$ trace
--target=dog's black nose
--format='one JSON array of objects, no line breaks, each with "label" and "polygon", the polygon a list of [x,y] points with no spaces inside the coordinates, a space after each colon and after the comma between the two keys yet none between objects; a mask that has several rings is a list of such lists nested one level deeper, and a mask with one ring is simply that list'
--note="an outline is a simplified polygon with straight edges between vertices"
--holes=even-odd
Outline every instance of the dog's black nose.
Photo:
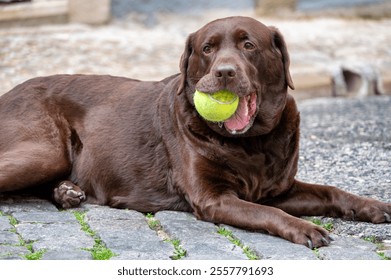
[{"label": "dog's black nose", "polygon": [[236,76],[236,69],[233,65],[229,64],[221,64],[223,65],[219,65],[215,70],[215,76],[218,78],[232,78]]}]

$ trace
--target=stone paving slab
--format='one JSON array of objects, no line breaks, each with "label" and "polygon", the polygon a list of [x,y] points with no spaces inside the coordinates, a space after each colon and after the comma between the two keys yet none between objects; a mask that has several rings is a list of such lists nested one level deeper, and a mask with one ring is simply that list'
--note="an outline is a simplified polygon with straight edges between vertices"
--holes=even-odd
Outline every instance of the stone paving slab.
[{"label": "stone paving slab", "polygon": [[17,213],[21,212],[42,211],[49,212],[51,211],[58,212],[58,209],[53,204],[48,201],[36,198],[31,197],[27,197],[27,199],[23,199],[23,197],[14,196],[10,197],[6,196],[2,198],[0,193],[1,202],[0,205],[0,211],[7,214]]},{"label": "stone paving slab", "polygon": [[92,260],[92,258],[91,253],[85,250],[73,250],[63,249],[64,248],[60,249],[49,250],[44,253],[41,259],[44,260]]},{"label": "stone paving slab", "polygon": [[[110,259],[158,259],[169,260],[175,255],[177,249],[170,240],[177,240],[185,253],[182,259],[234,259],[239,260],[248,258],[241,246],[217,232],[219,228],[227,229],[238,242],[252,250],[259,258],[277,260],[283,259],[372,260],[383,258],[391,258],[391,224],[373,224],[321,217],[315,217],[324,224],[329,223],[333,225],[333,235],[335,240],[327,247],[311,250],[304,246],[293,244],[280,238],[257,232],[251,232],[225,225],[220,225],[196,220],[194,216],[188,213],[165,211],[154,214],[154,220],[159,223],[159,228],[153,228],[145,214],[130,210],[112,209],[106,206],[86,205],[72,210],[60,211],[49,201],[27,196],[10,196],[0,193],[0,260],[23,259],[35,254],[41,259],[93,259],[92,250],[96,245],[96,239],[115,255]],[[299,104],[302,119],[301,150],[298,175],[301,180],[337,185],[345,190],[391,202],[391,177],[390,172],[391,144],[391,120],[388,115],[391,110],[391,97],[379,97],[360,99],[335,99],[313,100]],[[75,213],[84,213],[84,222],[95,235],[91,235],[77,219]]]},{"label": "stone paving slab", "polygon": [[18,245],[19,244],[19,240],[17,235],[9,231],[1,231],[0,234],[0,244],[14,245]]},{"label": "stone paving slab", "polygon": [[391,259],[391,240],[385,240],[387,241],[383,241],[382,244],[384,246],[383,250],[384,256],[390,259]]},{"label": "stone paving slab", "polygon": [[[0,213],[4,216],[0,216],[0,243],[2,246],[0,253],[0,258],[22,258],[33,253],[42,252],[42,259],[91,259],[91,254],[85,251],[85,248],[91,248],[94,243],[93,239],[82,231],[78,222],[75,217],[71,212],[63,211],[59,211],[51,202],[37,198],[15,197],[4,197],[0,203]],[[7,240],[1,240],[3,236],[8,236]],[[31,249],[27,249],[29,245]]]},{"label": "stone paving slab", "polygon": [[64,212],[55,211],[57,212],[33,211],[29,211],[27,212],[15,212],[11,215],[19,222],[17,223],[23,224],[27,223],[32,224],[44,224],[73,223],[77,223],[74,216],[71,212],[67,212],[63,211]]},{"label": "stone paving slab", "polygon": [[[41,259],[92,259],[91,254],[84,249],[93,247],[93,239],[82,231],[76,220],[71,220],[72,215],[71,211],[59,211],[53,213],[53,217],[57,215],[58,221],[46,223],[38,218],[33,222],[36,213],[32,212],[31,218],[15,226],[17,234],[10,231],[13,227],[6,216],[0,217],[0,259],[21,259],[32,252],[19,244],[19,236],[27,243],[32,242],[32,250],[36,252],[42,250],[46,250]],[[135,211],[111,209],[104,206],[88,206],[82,209],[88,209],[86,221],[104,242],[116,255],[111,259],[169,259],[173,254],[174,249],[172,245],[162,240],[153,229],[149,228],[144,215]],[[376,253],[376,245],[355,237],[339,236],[333,236],[336,240],[328,247],[321,247],[317,253],[304,246],[294,244],[280,238],[261,233],[251,232],[225,225],[221,226],[231,231],[234,237],[253,250],[262,259],[280,260],[293,259],[309,260],[314,259],[381,259]],[[164,211],[156,213],[155,217],[160,223],[167,236],[179,240],[186,253],[185,259],[247,259],[241,248],[233,244],[225,237],[217,233],[217,225],[210,223],[196,220],[193,215],[186,213]],[[29,214],[27,210],[20,213],[13,213],[17,217],[24,217]],[[389,251],[385,251],[385,256],[389,256]]]},{"label": "stone paving slab", "polygon": [[12,229],[12,227],[8,218],[4,216],[0,216],[0,232],[2,231],[6,231]]},{"label": "stone paving slab", "polygon": [[73,249],[77,251],[86,248],[92,248],[94,243],[92,238],[88,236],[80,229],[80,226],[75,219],[75,222],[66,224],[62,223],[45,224],[35,223],[26,223],[17,225],[16,230],[27,243],[33,242],[33,251],[38,251],[44,249],[58,251],[64,250],[68,251]]},{"label": "stone paving slab", "polygon": [[239,247],[232,244],[228,239],[217,233],[217,227],[215,224],[202,221],[197,221],[195,217],[188,213],[180,213],[169,211],[158,212],[155,216],[158,221],[159,220],[164,231],[168,233],[168,235],[175,239],[179,239],[184,249],[188,252],[185,259],[247,259],[243,252]]},{"label": "stone paving slab", "polygon": [[340,237],[333,235],[334,241],[330,247],[322,247],[317,250],[320,259],[331,260],[378,260],[382,258],[375,253],[377,248],[375,244],[366,241],[358,238]]},{"label": "stone paving slab", "polygon": [[151,230],[144,215],[138,212],[131,210],[126,210],[110,209],[109,207],[95,206],[88,206],[87,209],[89,209],[86,215],[87,222],[93,231],[96,231],[98,236],[102,239],[106,246],[112,250],[117,255],[112,259],[169,259],[174,249],[169,243],[165,242],[158,237],[155,231]]},{"label": "stone paving slab", "polygon": [[304,246],[292,243],[288,241],[275,236],[270,235],[261,233],[247,231],[230,226],[223,226],[232,231],[233,235],[255,251],[261,259],[280,260],[290,260],[295,259],[308,260],[312,260],[317,259],[315,253],[311,250]]},{"label": "stone paving slab", "polygon": [[7,244],[8,245],[0,245],[0,260],[24,260],[26,255],[30,253],[31,253],[28,249],[22,246],[11,245]]}]

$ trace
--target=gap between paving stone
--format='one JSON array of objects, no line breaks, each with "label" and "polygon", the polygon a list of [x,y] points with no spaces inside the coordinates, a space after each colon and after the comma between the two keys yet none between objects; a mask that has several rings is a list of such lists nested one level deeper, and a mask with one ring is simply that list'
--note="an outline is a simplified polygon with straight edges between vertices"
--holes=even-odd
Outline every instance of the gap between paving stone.
[{"label": "gap between paving stone", "polygon": [[24,255],[31,253],[25,246],[21,246],[20,241],[20,237],[15,231],[15,227],[11,224],[9,216],[4,214],[0,210],[0,259],[24,259]]},{"label": "gap between paving stone", "polygon": [[334,239],[335,239],[330,246],[322,247],[317,250],[319,258],[325,260],[378,260],[382,259],[376,252],[378,246],[372,243],[358,238],[350,237],[337,236],[333,235]]},{"label": "gap between paving stone", "polygon": [[86,214],[87,213],[83,211],[79,211],[69,210],[71,211],[78,222],[81,228],[81,230],[94,239],[94,244],[92,248],[85,248],[86,251],[90,252],[93,259],[96,260],[107,260],[114,256],[116,256],[115,255],[97,235],[89,226],[85,218]]},{"label": "gap between paving stone", "polygon": [[[94,243],[92,238],[86,235],[81,229],[79,224],[72,214],[67,212],[59,212],[57,213],[48,213],[48,220],[44,219],[39,222],[30,223],[28,218],[26,221],[21,221],[17,228],[18,233],[28,242],[32,242],[33,251],[47,250],[46,251],[42,258],[46,258],[47,253],[51,259],[73,259],[91,259],[91,255],[82,248],[92,248]],[[52,222],[50,216],[59,218],[57,222]]]},{"label": "gap between paving stone", "polygon": [[142,213],[132,210],[123,210],[111,208],[105,206],[85,205],[84,209],[87,209],[86,216],[86,221],[89,226],[111,251],[117,255],[110,259],[143,259],[147,260],[158,259],[165,259],[169,260],[173,250],[173,246],[159,238],[155,232],[149,228],[146,218]]},{"label": "gap between paving stone", "polygon": [[[86,222],[116,255],[113,259],[169,259],[176,253],[173,244],[162,241],[166,239],[178,239],[186,253],[183,259],[247,259],[241,247],[234,244],[229,239],[217,233],[218,227],[212,223],[199,221],[190,213],[167,211],[158,212],[154,216],[161,226],[162,232],[157,232],[149,227],[146,216],[136,211],[115,209],[103,206],[85,205],[81,210],[86,211]],[[93,238],[80,229],[80,225],[75,218],[72,211],[59,211],[48,202],[36,201],[15,202],[15,207],[1,203],[0,209],[7,209],[0,218],[0,259],[24,259],[26,255],[38,252],[45,252],[41,259],[91,259],[91,254],[81,248],[93,248],[94,244]],[[225,225],[220,225],[232,233],[233,237],[252,250],[262,259],[345,259],[349,260],[362,259],[382,259],[376,252],[380,249],[374,244],[354,237],[335,236],[336,240],[328,247],[319,248],[315,253],[304,246],[294,244],[283,239],[265,234],[247,231]],[[388,257],[390,252],[387,247],[383,256]]]},{"label": "gap between paving stone", "polygon": [[282,238],[261,233],[257,232],[253,232],[240,229],[231,226],[225,225],[223,226],[227,229],[230,230],[235,237],[241,240],[246,244],[253,250],[254,250],[261,259],[280,260],[313,260],[317,259],[316,255],[311,250],[306,247],[302,245],[295,244]]},{"label": "gap between paving stone", "polygon": [[18,233],[16,228],[19,222],[10,214],[6,214],[0,211],[0,259],[39,259],[45,251],[41,250],[34,253],[31,242],[30,243],[25,241],[22,236]]},{"label": "gap between paving stone", "polygon": [[224,236],[233,244],[240,247],[243,251],[243,252],[247,257],[248,259],[253,260],[258,260],[262,258],[251,248],[245,244],[239,239],[228,229],[223,226],[225,225],[219,225],[217,228],[217,233],[223,236]]},{"label": "gap between paving stone", "polygon": [[377,246],[370,242],[357,238],[332,235],[335,240],[328,246],[319,248],[315,250],[311,250],[303,245],[295,244],[284,239],[266,234],[248,231],[229,226],[223,226],[231,231],[234,236],[242,240],[254,250],[262,259],[281,260],[313,260],[317,259],[338,260],[377,260],[382,258],[377,253]]},{"label": "gap between paving stone", "polygon": [[170,243],[173,245],[173,254],[169,257],[174,260],[178,260],[183,258],[186,256],[187,252],[183,247],[180,240],[178,239],[173,238],[166,232],[163,229],[160,222],[155,218],[153,214],[150,213],[146,214],[146,219],[148,224],[151,229],[155,231],[158,237],[165,242]]},{"label": "gap between paving stone", "polygon": [[[14,248],[1,248],[10,253],[12,258],[26,259],[91,259],[91,255],[81,248],[92,246],[93,240],[83,234],[77,221],[72,214],[65,211],[60,211],[50,202],[42,199],[21,197],[11,197],[1,200],[0,211],[11,217],[13,229],[19,240],[19,246],[24,246],[27,251],[23,250],[23,256]],[[13,254],[14,250],[17,253]]]},{"label": "gap between paving stone", "polygon": [[173,239],[179,239],[183,247],[187,252],[184,258],[188,260],[195,259],[216,260],[248,259],[241,248],[233,244],[225,237],[217,233],[217,227],[212,223],[201,221],[197,221],[193,215],[189,213],[169,211],[162,211],[155,214],[155,218],[159,221],[164,231]]}]

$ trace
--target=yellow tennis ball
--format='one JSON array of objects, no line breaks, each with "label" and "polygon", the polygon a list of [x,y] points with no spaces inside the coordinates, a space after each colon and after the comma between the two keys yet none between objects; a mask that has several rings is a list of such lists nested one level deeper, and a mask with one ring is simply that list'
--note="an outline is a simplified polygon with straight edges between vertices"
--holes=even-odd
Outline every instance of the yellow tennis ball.
[{"label": "yellow tennis ball", "polygon": [[194,94],[194,101],[195,107],[198,113],[204,118],[209,121],[216,122],[224,121],[230,118],[235,112],[238,106],[239,102],[239,97],[235,93],[225,90],[221,90],[212,94],[204,93],[196,90]]}]

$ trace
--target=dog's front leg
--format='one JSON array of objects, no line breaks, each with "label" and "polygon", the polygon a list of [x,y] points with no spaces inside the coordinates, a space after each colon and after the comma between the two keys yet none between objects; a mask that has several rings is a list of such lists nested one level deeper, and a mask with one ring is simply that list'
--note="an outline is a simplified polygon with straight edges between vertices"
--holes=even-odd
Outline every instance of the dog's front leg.
[{"label": "dog's front leg", "polygon": [[276,207],[295,216],[325,216],[338,217],[346,219],[378,223],[391,222],[391,204],[382,202],[374,199],[359,196],[346,192],[335,187],[329,186],[311,184],[295,181],[290,191],[282,196],[267,202],[268,205]]},{"label": "dog's front leg", "polygon": [[299,218],[290,215],[279,209],[272,207],[244,201],[233,195],[226,194],[211,198],[200,200],[199,203],[193,204],[194,214],[200,219],[216,223],[226,224],[247,229],[262,231],[266,231],[271,234],[276,235],[296,243],[305,245],[311,248],[324,246],[329,244],[331,239],[326,230]]}]

